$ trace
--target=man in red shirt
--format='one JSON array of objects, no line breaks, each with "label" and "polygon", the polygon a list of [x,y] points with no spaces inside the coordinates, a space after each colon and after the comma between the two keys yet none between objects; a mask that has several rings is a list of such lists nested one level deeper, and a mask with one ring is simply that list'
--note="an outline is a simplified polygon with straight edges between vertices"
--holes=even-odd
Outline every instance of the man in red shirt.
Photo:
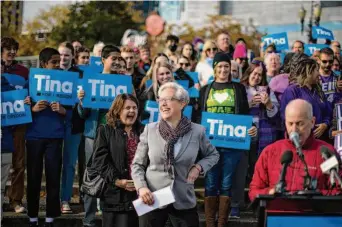
[{"label": "man in red shirt", "polygon": [[[25,139],[26,125],[17,125],[15,129],[13,136],[14,136],[14,143],[15,149],[13,153],[12,160],[12,164],[13,172],[11,178],[11,185],[8,190],[8,194],[10,201],[11,205],[14,209],[16,213],[21,213],[25,211],[25,209],[22,205],[22,201],[24,194],[24,184],[25,162]],[[12,74],[17,75],[22,77],[26,80],[28,79],[29,71],[27,68],[18,63],[15,59],[17,52],[19,48],[19,44],[14,38],[10,37],[2,37],[1,40],[1,66],[4,73]],[[11,85],[16,86],[16,83]]]},{"label": "man in red shirt", "polygon": [[[293,151],[293,160],[287,169],[285,180],[286,182],[286,190],[289,192],[296,192],[304,189],[304,178],[305,174],[304,165],[300,159],[296,152],[296,148],[288,138],[285,138],[274,143],[266,147],[262,152],[256,164],[252,181],[250,185],[249,197],[252,201],[260,194],[275,194],[275,187],[279,180],[282,166],[280,160],[283,153],[287,150]],[[324,195],[332,195],[341,193],[340,189],[329,190],[329,176],[322,173],[320,166],[322,162],[324,162],[319,149],[323,146],[328,147],[331,151],[335,151],[332,146],[325,142],[314,138],[312,131],[315,125],[315,119],[311,104],[304,100],[300,99],[297,99],[290,102],[287,106],[285,112],[285,121],[287,133],[289,135],[293,132],[297,132],[299,135],[299,140],[301,145],[305,160],[308,166],[308,171],[312,179],[317,181],[317,189]]]}]

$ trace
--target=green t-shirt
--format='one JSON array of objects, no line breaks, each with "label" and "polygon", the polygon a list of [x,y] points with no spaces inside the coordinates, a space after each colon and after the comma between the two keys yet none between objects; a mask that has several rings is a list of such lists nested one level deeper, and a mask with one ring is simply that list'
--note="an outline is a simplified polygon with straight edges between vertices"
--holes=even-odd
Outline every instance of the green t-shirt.
[{"label": "green t-shirt", "polygon": [[229,83],[218,83],[214,82],[210,90],[206,103],[207,108],[207,112],[215,113],[234,114],[235,114],[235,92],[231,84]]}]

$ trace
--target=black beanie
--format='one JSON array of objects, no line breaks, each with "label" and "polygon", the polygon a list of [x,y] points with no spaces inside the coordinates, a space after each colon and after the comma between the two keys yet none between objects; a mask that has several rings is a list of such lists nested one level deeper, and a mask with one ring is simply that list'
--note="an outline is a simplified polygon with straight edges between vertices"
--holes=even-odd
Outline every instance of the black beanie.
[{"label": "black beanie", "polygon": [[215,54],[213,61],[213,67],[214,69],[216,65],[221,62],[228,62],[230,66],[231,62],[231,58],[230,57],[227,53],[221,52],[219,52]]}]

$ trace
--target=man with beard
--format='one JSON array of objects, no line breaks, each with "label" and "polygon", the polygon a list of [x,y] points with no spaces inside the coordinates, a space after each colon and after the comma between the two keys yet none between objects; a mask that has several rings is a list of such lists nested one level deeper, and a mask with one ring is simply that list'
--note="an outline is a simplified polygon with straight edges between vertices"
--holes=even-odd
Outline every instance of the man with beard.
[{"label": "man with beard", "polygon": [[177,46],[178,48],[179,38],[177,36],[173,35],[168,35],[166,41],[166,47],[165,54],[170,58],[172,56],[176,56]]},{"label": "man with beard", "polygon": [[342,88],[342,81],[337,81],[338,78],[335,75],[332,71],[332,67],[334,59],[334,55],[333,51],[329,48],[324,48],[320,50],[319,62],[318,60],[320,67],[319,71],[320,75],[320,80],[323,92],[324,92],[328,102],[332,104],[335,97],[340,91]]},{"label": "man with beard", "polygon": [[139,95],[140,93],[139,85],[140,85],[142,80],[145,75],[144,74],[140,69],[140,68],[136,66],[136,61],[135,54],[133,49],[127,46],[123,46],[120,50],[121,50],[121,56],[126,62],[127,66],[126,70],[126,74],[132,76],[132,81],[134,88],[136,94]]}]

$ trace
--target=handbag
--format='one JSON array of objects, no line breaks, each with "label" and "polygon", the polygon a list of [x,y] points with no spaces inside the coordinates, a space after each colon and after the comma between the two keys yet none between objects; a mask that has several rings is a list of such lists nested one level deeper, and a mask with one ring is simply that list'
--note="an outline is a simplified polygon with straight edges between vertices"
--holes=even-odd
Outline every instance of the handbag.
[{"label": "handbag", "polygon": [[[93,152],[86,166],[83,177],[83,181],[81,186],[80,191],[90,196],[98,198],[102,197],[103,194],[105,190],[106,183],[105,181],[94,167],[92,167],[94,152]],[[103,125],[105,128],[105,132],[107,139],[108,137],[107,130],[107,126]]]}]

